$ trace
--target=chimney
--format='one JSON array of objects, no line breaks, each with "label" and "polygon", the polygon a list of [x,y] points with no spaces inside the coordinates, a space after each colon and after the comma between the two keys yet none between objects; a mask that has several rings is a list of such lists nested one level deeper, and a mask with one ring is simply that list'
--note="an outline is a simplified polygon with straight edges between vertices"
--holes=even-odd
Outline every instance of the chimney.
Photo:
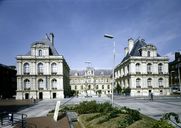
[{"label": "chimney", "polygon": [[52,43],[52,46],[54,46],[54,35],[55,34],[51,33],[49,35],[50,42]]},{"label": "chimney", "polygon": [[179,60],[178,59],[180,55],[180,52],[175,52],[175,60]]},{"label": "chimney", "polygon": [[134,41],[131,37],[129,40],[128,38],[128,49],[129,53],[130,53],[134,45]]},{"label": "chimney", "polygon": [[128,53],[128,47],[126,47],[124,49],[125,53],[125,57]]}]

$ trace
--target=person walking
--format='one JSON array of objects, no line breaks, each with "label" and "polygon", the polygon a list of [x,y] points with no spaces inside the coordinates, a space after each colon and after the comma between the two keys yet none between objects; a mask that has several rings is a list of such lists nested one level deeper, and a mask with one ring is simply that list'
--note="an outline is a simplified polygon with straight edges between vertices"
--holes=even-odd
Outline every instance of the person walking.
[{"label": "person walking", "polygon": [[151,91],[150,98],[151,96],[151,101],[153,101],[153,93]]}]

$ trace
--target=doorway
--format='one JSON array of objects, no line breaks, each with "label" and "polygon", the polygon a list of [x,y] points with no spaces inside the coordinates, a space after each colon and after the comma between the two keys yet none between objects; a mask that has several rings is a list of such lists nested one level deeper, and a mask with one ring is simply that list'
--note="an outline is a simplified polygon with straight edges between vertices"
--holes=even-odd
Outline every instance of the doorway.
[{"label": "doorway", "polygon": [[53,99],[56,98],[56,93],[53,93]]},{"label": "doorway", "polygon": [[43,93],[41,92],[39,92],[39,99],[43,99]]},{"label": "doorway", "polygon": [[29,93],[25,93],[25,99],[29,99]]}]

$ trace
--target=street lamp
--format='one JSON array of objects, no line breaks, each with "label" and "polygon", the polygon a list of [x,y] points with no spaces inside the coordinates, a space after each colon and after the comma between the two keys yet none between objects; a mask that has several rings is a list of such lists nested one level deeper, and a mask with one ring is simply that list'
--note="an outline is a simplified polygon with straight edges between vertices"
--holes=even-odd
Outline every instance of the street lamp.
[{"label": "street lamp", "polygon": [[[113,105],[113,94],[114,92],[113,93],[114,89],[113,91],[114,85],[114,74],[115,60],[115,41],[113,41],[113,63],[112,76],[112,107]],[[112,35],[106,34],[103,36],[106,38],[113,39],[114,37]]]},{"label": "street lamp", "polygon": [[180,73],[180,64],[178,64],[178,80],[180,88],[180,97],[181,95],[181,86]]}]

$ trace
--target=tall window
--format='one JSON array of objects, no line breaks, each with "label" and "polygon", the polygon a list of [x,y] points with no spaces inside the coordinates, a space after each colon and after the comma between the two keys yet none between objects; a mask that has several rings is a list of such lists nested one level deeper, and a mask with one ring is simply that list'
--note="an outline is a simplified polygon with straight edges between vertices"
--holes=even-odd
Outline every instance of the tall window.
[{"label": "tall window", "polygon": [[158,66],[158,73],[162,73],[163,64],[162,66],[161,62]]},{"label": "tall window", "polygon": [[24,66],[24,74],[29,74],[30,70],[29,68],[29,64],[27,63],[25,63]]},{"label": "tall window", "polygon": [[163,78],[159,78],[158,81],[159,87],[162,87],[163,85]]},{"label": "tall window", "polygon": [[58,80],[54,79],[52,81],[52,89],[57,89],[57,81]]},{"label": "tall window", "polygon": [[152,80],[153,79],[149,78],[147,80],[147,85],[149,86],[153,86],[151,84]]},{"label": "tall window", "polygon": [[148,51],[147,54],[148,57],[150,57],[150,51]]},{"label": "tall window", "polygon": [[136,81],[136,87],[138,88],[142,87],[140,85],[141,80],[139,79],[141,78],[137,78]]},{"label": "tall window", "polygon": [[40,63],[38,65],[38,73],[43,73],[43,65],[44,64]]},{"label": "tall window", "polygon": [[57,67],[56,63],[52,63],[51,68],[52,73],[57,73]]},{"label": "tall window", "polygon": [[108,85],[107,88],[110,89],[110,85]]},{"label": "tall window", "polygon": [[102,85],[102,89],[104,89],[104,85]]},{"label": "tall window", "polygon": [[42,50],[39,50],[38,52],[38,56],[42,56]]},{"label": "tall window", "polygon": [[140,72],[140,64],[138,62],[136,65],[136,72]]},{"label": "tall window", "polygon": [[96,85],[96,89],[98,89],[98,85]]},{"label": "tall window", "polygon": [[147,63],[147,72],[150,73],[151,73],[151,66],[153,66],[149,63],[148,65]]},{"label": "tall window", "polygon": [[27,79],[25,79],[24,82],[24,88],[25,90],[30,89],[30,81]]},{"label": "tall window", "polygon": [[90,90],[91,89],[91,85],[88,85],[88,89]]},{"label": "tall window", "polygon": [[40,90],[43,90],[44,88],[44,83],[42,79],[39,79],[38,82],[38,86]]}]

